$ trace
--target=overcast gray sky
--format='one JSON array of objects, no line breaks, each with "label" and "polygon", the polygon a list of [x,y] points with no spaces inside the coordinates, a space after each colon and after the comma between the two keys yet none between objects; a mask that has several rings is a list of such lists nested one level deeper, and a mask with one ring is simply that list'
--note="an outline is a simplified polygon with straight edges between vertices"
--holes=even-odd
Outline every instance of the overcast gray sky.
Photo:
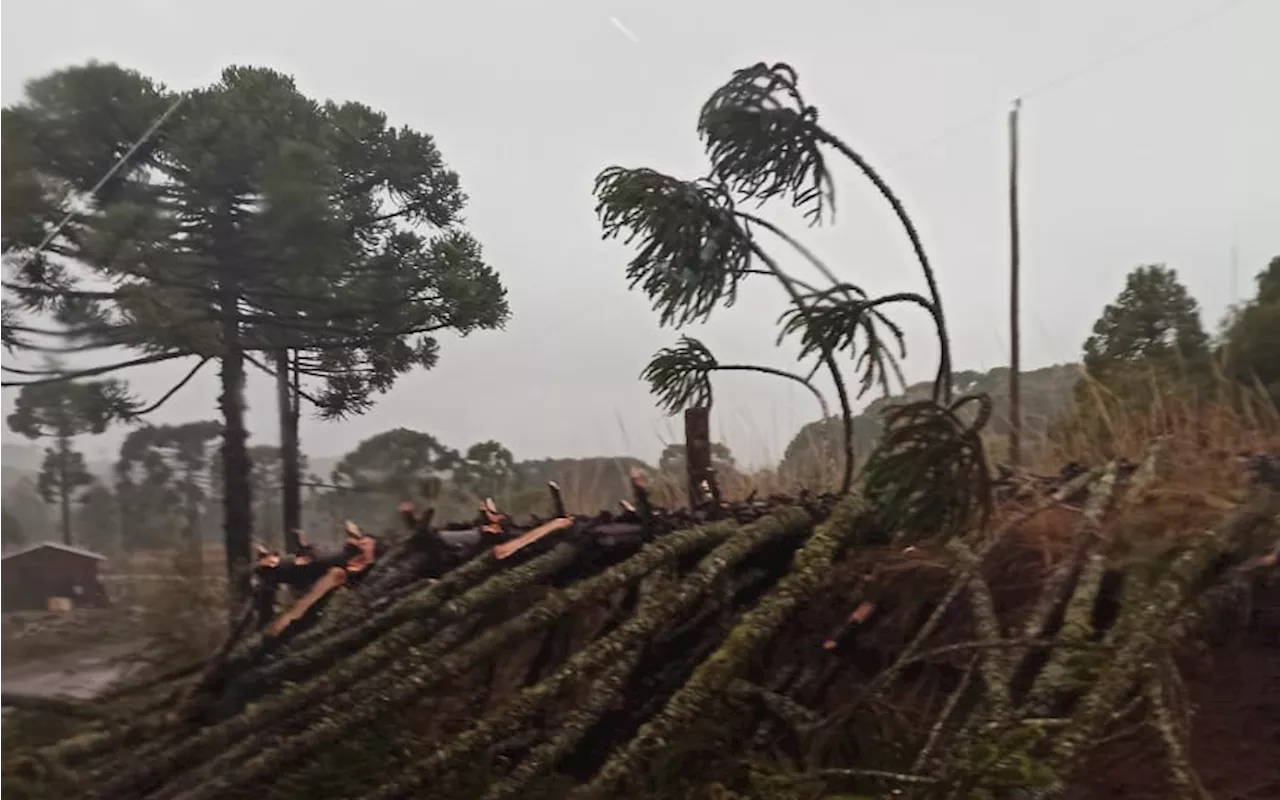
[{"label": "overcast gray sky", "polygon": [[[879,166],[914,214],[939,273],[958,367],[988,369],[1007,360],[1006,110],[1012,97],[1023,95],[1024,366],[1029,368],[1075,359],[1092,322],[1135,264],[1162,261],[1178,269],[1214,328],[1233,295],[1252,291],[1251,277],[1280,251],[1280,56],[1280,0],[699,0],[451,0],[447,2],[171,2],[167,0],[6,0],[3,5],[2,100],[19,102],[25,80],[93,57],[135,68],[179,89],[212,82],[229,63],[263,65],[291,73],[312,96],[362,101],[434,137],[471,197],[467,220],[509,288],[514,317],[507,330],[444,343],[439,368],[407,375],[366,417],[339,424],[304,422],[304,447],[315,456],[338,456],[369,435],[397,425],[429,431],[456,447],[494,437],[522,458],[629,453],[652,459],[680,427],[658,414],[637,375],[651,353],[678,335],[658,328],[642,297],[627,294],[623,274],[628,250],[600,240],[590,189],[594,174],[607,165],[645,166],[693,178],[706,170],[694,127],[699,104],[735,69],[761,60],[790,62],[825,123]],[[874,290],[922,288],[900,230],[850,170],[841,171],[836,225],[803,236],[842,273]],[[777,457],[800,425],[818,415],[811,397],[765,379],[720,380],[714,425],[739,456],[757,462]],[[698,334],[725,360],[787,365],[792,351],[775,349],[773,323],[783,306],[775,288],[760,284]],[[216,385],[212,369],[155,417],[167,423],[215,416]],[[250,384],[251,430],[256,442],[275,442],[271,386],[260,377]],[[936,359],[924,320],[903,316],[913,347],[906,366],[910,379],[927,378]],[[175,365],[132,374],[143,395],[158,395],[187,368]],[[86,444],[90,457],[110,457],[123,433],[117,430]],[[1238,254],[1238,277],[1230,273],[1232,245]],[[798,233],[798,219],[776,216]]]}]

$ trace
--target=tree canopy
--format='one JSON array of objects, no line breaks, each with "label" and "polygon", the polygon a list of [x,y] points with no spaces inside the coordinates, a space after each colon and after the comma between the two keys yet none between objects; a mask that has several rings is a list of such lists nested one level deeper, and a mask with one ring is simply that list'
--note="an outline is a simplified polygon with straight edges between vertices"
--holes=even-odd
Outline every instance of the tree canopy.
[{"label": "tree canopy", "polygon": [[420,495],[425,481],[445,475],[457,466],[459,457],[456,451],[440,443],[434,436],[405,428],[398,428],[375,435],[365,440],[343,458],[333,470],[332,477],[334,484],[356,491],[374,491],[406,498]]},{"label": "tree canopy", "polygon": [[[14,349],[58,351],[127,347],[142,354],[93,371],[196,357],[193,374],[209,361],[219,362],[223,426],[224,512],[229,571],[238,593],[246,593],[253,521],[243,397],[246,364],[279,372],[288,366],[298,395],[311,400],[326,417],[360,413],[404,371],[437,363],[440,332],[502,327],[509,314],[503,286],[459,221],[466,197],[429,135],[389,125],[385,116],[359,103],[318,102],[300,93],[289,76],[267,69],[229,66],[213,85],[178,94],[133,70],[92,62],[29,82],[24,101],[3,111],[3,246],[12,257],[5,284],[4,343]],[[57,230],[66,199],[109,175],[84,212]],[[52,372],[22,380],[55,380],[69,375]],[[54,327],[32,323],[31,313],[53,319]]]},{"label": "tree canopy", "polygon": [[29,439],[51,438],[54,444],[47,448],[36,484],[37,491],[44,502],[59,506],[61,534],[65,543],[72,544],[74,523],[73,506],[81,490],[91,485],[93,481],[82,454],[74,448],[74,439],[79,435],[103,433],[112,421],[130,415],[132,403],[119,382],[112,380],[39,383],[24,386],[15,400],[15,409],[7,418],[8,428]]},{"label": "tree canopy", "polygon": [[198,553],[204,524],[214,499],[219,496],[214,456],[215,444],[221,433],[221,425],[213,421],[198,421],[174,426],[145,426],[132,431],[122,444],[116,466],[116,497],[128,530],[122,530],[122,545],[129,548],[169,546],[181,541]]},{"label": "tree canopy", "polygon": [[[674,443],[665,446],[659,458],[658,469],[683,481],[686,473],[687,450],[685,445],[681,443]],[[711,462],[716,474],[722,476],[727,475],[735,470],[736,464],[733,454],[728,446],[720,442],[712,442],[711,447]]]},{"label": "tree canopy", "polygon": [[1193,373],[1206,367],[1210,353],[1210,340],[1203,327],[1198,304],[1178,278],[1176,270],[1159,264],[1138,266],[1127,275],[1125,286],[1114,302],[1107,305],[1083,346],[1083,364],[1092,376],[1104,381],[1119,369],[1130,371],[1138,365],[1165,372]]},{"label": "tree canopy", "polygon": [[35,384],[23,387],[16,397],[14,410],[6,420],[8,427],[16,433],[32,440],[43,438],[69,439],[82,435],[103,433],[112,422],[129,415],[130,404],[122,383],[114,380],[84,381]]},{"label": "tree canopy", "polygon": [[[804,100],[796,71],[785,63],[759,63],[735,72],[702,106],[697,129],[710,163],[709,177],[687,181],[644,168],[609,167],[596,180],[597,213],[606,237],[637,243],[637,252],[625,269],[631,286],[641,288],[658,314],[660,324],[679,328],[708,319],[717,307],[733,306],[742,283],[760,274],[777,282],[791,301],[779,322],[779,342],[791,338],[800,346],[800,359],[816,361],[807,377],[772,368],[756,369],[805,384],[825,404],[809,379],[819,369],[826,369],[837,393],[842,421],[843,491],[851,487],[855,460],[853,411],[838,354],[853,357],[862,393],[901,379],[895,359],[904,355],[902,330],[884,315],[885,306],[905,303],[924,310],[935,325],[941,353],[933,398],[949,403],[952,391],[949,341],[934,272],[916,227],[900,200],[867,159],[818,122],[818,110]],[[889,204],[909,243],[928,286],[928,297],[906,291],[872,298],[859,286],[841,278],[809,249],[767,219],[740,210],[741,204],[783,200],[802,210],[812,225],[832,217],[836,184],[826,163],[831,155],[850,162]],[[677,347],[658,352],[643,374],[666,411],[672,413],[691,406],[710,407],[710,373],[723,368],[703,344],[686,336]],[[819,273],[827,285],[811,285],[783,268],[763,244],[776,239],[790,248]]]},{"label": "tree canopy", "polygon": [[1224,335],[1225,364],[1228,371],[1236,379],[1243,382],[1258,381],[1276,403],[1280,404],[1280,256],[1276,256],[1256,277],[1257,291],[1255,297],[1236,312],[1228,321]]},{"label": "tree canopy", "polygon": [[496,497],[511,488],[517,477],[515,460],[511,451],[495,440],[489,440],[471,445],[461,456],[453,471],[453,482],[476,497]]}]

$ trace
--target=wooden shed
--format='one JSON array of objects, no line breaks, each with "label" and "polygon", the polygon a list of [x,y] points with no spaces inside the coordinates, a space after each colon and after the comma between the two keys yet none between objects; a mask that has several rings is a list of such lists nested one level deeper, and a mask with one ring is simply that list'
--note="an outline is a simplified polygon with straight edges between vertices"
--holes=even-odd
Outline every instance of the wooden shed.
[{"label": "wooden shed", "polygon": [[51,542],[42,542],[5,554],[0,560],[0,589],[3,611],[31,611],[48,609],[50,598],[68,598],[74,607],[108,607],[110,602],[99,576],[99,566],[108,560],[103,555],[72,546]]}]

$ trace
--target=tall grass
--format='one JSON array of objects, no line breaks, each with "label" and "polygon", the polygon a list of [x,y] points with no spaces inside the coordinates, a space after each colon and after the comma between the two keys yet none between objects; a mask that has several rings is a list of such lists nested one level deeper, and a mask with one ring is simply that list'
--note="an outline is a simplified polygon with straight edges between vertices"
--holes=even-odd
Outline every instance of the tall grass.
[{"label": "tall grass", "polygon": [[1073,461],[1095,465],[1117,457],[1137,458],[1147,443],[1160,436],[1168,441],[1170,461],[1178,470],[1192,472],[1209,487],[1231,480],[1234,468],[1223,468],[1236,462],[1239,455],[1273,449],[1280,445],[1280,414],[1268,393],[1260,387],[1238,384],[1215,372],[1210,378],[1197,381],[1150,372],[1143,376],[1144,381],[1130,386],[1138,390],[1118,394],[1101,381],[1086,375],[1078,389],[1075,411],[1052,428],[1034,462],[1049,467]]}]

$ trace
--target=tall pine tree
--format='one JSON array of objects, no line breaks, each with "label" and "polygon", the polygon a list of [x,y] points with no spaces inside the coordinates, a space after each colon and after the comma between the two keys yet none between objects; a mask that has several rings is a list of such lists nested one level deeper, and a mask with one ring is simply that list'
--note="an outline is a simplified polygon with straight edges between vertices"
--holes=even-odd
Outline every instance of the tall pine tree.
[{"label": "tall pine tree", "polygon": [[[402,372],[437,363],[437,333],[502,327],[509,313],[500,279],[482,259],[479,244],[459,226],[466,197],[429,136],[406,128],[391,128],[383,115],[357,103],[320,103],[300,93],[289,77],[267,69],[230,67],[214,85],[178,95],[137,72],[92,62],[30,82],[24,102],[3,111],[3,243],[9,258],[3,340],[11,349],[66,350],[129,348],[141,354],[78,373],[27,374],[6,384],[69,378],[147,363],[195,359],[192,374],[211,361],[220,369],[225,540],[233,597],[247,597],[253,527],[244,388],[247,367],[256,366],[293,382],[290,398],[312,399],[322,414],[334,417],[363,412]],[[93,185],[138,141],[146,142],[85,207],[40,253],[37,248],[64,212],[68,197]],[[156,135],[144,135],[167,110],[172,112]],[[53,326],[30,321],[32,313],[52,318]]]}]

